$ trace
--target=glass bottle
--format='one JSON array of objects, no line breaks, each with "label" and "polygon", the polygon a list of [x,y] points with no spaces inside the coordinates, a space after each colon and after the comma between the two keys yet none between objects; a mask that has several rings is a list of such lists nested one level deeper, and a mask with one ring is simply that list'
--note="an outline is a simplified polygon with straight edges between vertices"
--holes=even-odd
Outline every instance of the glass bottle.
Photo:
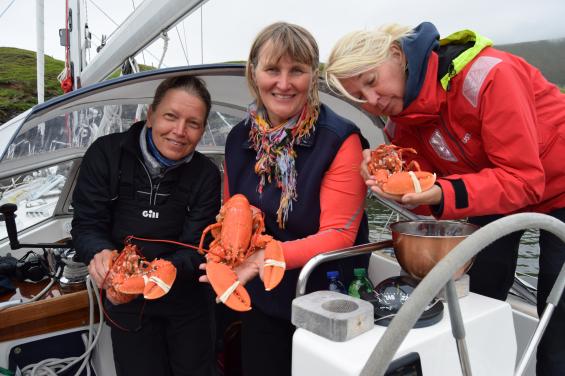
[{"label": "glass bottle", "polygon": [[354,297],[363,299],[369,296],[371,296],[374,288],[367,276],[367,270],[364,268],[354,268],[354,279],[350,284],[348,290],[348,294]]}]

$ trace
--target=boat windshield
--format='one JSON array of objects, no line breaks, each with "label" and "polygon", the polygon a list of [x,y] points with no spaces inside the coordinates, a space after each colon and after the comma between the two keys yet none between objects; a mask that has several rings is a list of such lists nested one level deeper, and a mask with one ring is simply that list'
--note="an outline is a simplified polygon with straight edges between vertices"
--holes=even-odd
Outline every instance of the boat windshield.
[{"label": "boat windshield", "polygon": [[[62,149],[85,149],[98,137],[112,133],[125,131],[134,123],[140,119],[145,119],[147,104],[120,104],[88,107],[58,115],[38,123],[31,122],[23,125],[8,146],[3,161],[10,160],[52,152]],[[242,110],[215,105],[211,111],[205,133],[199,145],[201,147],[224,147],[227,135],[233,126],[243,118],[244,114]]]},{"label": "boat windshield", "polygon": [[[69,196],[65,192],[65,183],[73,177],[73,165],[94,140],[101,136],[126,130],[139,119],[145,119],[147,104],[122,104],[85,107],[60,114],[55,114],[49,118],[42,118],[40,122],[23,124],[7,148],[3,161],[13,161],[28,168],[20,168],[19,172],[0,178],[0,204],[11,203],[18,205],[16,216],[16,224],[19,232],[55,216],[56,210],[61,214],[71,214],[72,210]],[[213,104],[206,129],[198,148],[214,160],[221,169],[223,164],[223,151],[228,133],[245,115],[244,109],[223,104]],[[4,222],[0,220],[0,240],[8,237]],[[32,156],[41,158],[26,158]],[[39,166],[37,160],[41,161]]]}]

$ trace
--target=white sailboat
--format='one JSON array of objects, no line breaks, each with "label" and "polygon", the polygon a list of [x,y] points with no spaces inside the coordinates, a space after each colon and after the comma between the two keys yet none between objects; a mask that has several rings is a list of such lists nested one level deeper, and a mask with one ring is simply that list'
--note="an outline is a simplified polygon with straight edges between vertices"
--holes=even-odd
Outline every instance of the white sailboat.
[{"label": "white sailboat", "polygon": [[[205,80],[214,100],[208,127],[199,148],[222,166],[225,138],[231,127],[244,117],[247,105],[251,100],[246,87],[243,65],[223,64],[161,69],[134,74],[107,81],[100,82],[120,64],[179,21],[181,13],[188,14],[203,2],[182,0],[164,2],[148,0],[141,4],[89,65],[84,67],[80,54],[74,54],[73,66],[79,68],[74,74],[75,91],[36,106],[0,127],[0,186],[2,190],[1,204],[18,204],[16,223],[20,243],[12,249],[5,222],[0,222],[0,257],[10,253],[18,259],[34,248],[25,245],[54,243],[69,238],[72,215],[71,197],[83,153],[98,136],[127,129],[140,115],[139,108],[151,102],[155,88],[163,79],[178,75],[197,75]],[[99,325],[89,307],[95,307],[83,291],[26,304],[17,304],[17,296],[0,308],[0,367],[14,370],[53,356],[50,352],[53,348],[60,348],[70,356],[81,357],[76,363],[93,370],[97,375],[114,375],[113,362],[108,329],[105,324]],[[459,300],[469,353],[467,364],[475,375],[512,375],[538,322],[532,303],[519,299],[513,302],[498,302],[473,293]],[[297,375],[321,374],[358,375],[372,358],[373,349],[382,339],[390,335],[389,328],[376,326],[363,334],[344,342],[332,341],[304,328],[298,329],[294,337],[293,358],[293,373]],[[412,330],[379,372],[395,375],[452,375],[463,374],[456,342],[451,335],[450,314],[445,313],[439,322],[427,328]],[[381,122],[350,104],[322,89],[321,100],[340,114],[356,123],[374,146],[382,142],[374,130]],[[369,244],[362,251],[372,251],[369,275],[375,284],[400,272],[400,267],[394,259],[378,250],[382,244]],[[328,256],[322,256],[312,261],[304,270],[314,267]],[[534,375],[534,361],[528,364],[526,374]],[[80,45],[82,38],[79,33],[69,37]],[[402,208],[395,208],[402,214]]]}]

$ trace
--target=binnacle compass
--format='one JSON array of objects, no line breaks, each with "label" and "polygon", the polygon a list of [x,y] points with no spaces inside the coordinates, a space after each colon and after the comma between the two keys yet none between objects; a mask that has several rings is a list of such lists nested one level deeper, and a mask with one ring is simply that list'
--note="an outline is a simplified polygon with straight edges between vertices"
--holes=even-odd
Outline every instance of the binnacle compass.
[{"label": "binnacle compass", "polygon": [[[372,294],[364,298],[372,303],[374,307],[375,324],[384,326],[388,326],[403,305],[408,299],[418,284],[417,280],[409,276],[398,276],[389,278],[384,280],[375,287]],[[426,308],[416,323],[414,327],[418,328],[430,326],[442,320],[444,307],[440,299],[434,298]]]}]

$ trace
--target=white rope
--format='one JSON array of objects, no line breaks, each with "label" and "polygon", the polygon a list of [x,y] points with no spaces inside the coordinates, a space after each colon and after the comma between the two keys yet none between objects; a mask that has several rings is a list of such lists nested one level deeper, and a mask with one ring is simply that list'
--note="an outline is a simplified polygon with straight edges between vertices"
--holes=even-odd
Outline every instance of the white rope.
[{"label": "white rope", "polygon": [[[89,277],[86,278],[86,284],[89,300],[89,326],[86,344],[85,345],[86,349],[82,355],[78,357],[72,357],[61,359],[51,358],[43,360],[35,364],[30,364],[21,369],[21,374],[25,376],[50,376],[64,373],[66,371],[76,364],[82,361],[81,365],[74,375],[76,376],[81,374],[84,368],[88,366],[91,353],[98,342],[103,326],[104,318],[101,304],[98,304],[99,308],[99,314],[100,320],[95,334],[94,331],[94,301],[99,302],[100,298],[97,286],[94,283]],[[88,374],[91,372],[87,369]]]},{"label": "white rope", "polygon": [[67,69],[65,66],[62,71],[57,77],[57,79],[60,83],[64,81],[67,77]]}]

